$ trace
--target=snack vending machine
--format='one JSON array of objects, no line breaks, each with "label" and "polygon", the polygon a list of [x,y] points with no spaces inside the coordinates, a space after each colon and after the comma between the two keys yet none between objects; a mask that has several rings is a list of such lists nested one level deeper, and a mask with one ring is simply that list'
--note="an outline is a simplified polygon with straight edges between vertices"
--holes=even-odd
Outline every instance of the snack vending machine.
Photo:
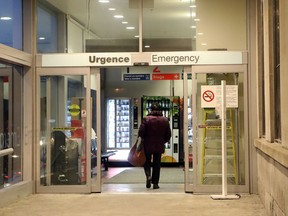
[{"label": "snack vending machine", "polygon": [[143,96],[141,101],[142,103],[142,118],[148,115],[148,114],[151,110],[150,109],[151,105],[156,102],[157,103],[161,106],[161,110],[164,117],[168,118],[170,124],[172,135],[170,141],[167,143],[165,143],[165,151],[163,155],[162,154],[161,162],[168,163],[178,163],[179,161],[179,147],[180,143],[179,134],[179,127],[180,101],[180,97],[176,96]]},{"label": "snack vending machine", "polygon": [[132,127],[132,123],[131,125],[132,119],[132,112],[131,99],[107,99],[107,132],[106,130],[107,138],[107,148],[110,149],[129,149],[131,145],[131,139],[132,133],[131,134]]}]

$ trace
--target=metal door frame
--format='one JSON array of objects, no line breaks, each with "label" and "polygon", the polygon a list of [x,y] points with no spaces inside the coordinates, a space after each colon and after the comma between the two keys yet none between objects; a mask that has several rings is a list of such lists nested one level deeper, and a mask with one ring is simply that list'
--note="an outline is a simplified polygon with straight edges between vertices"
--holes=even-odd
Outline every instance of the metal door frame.
[{"label": "metal door frame", "polygon": [[[193,139],[193,143],[197,142],[195,132],[197,128],[197,123],[195,114],[196,112],[196,105],[197,97],[196,99],[197,85],[196,74],[213,73],[243,73],[244,77],[243,90],[244,88],[244,121],[245,147],[245,185],[228,185],[228,192],[239,193],[249,193],[249,167],[248,160],[249,157],[248,144],[248,97],[247,64],[242,65],[213,65],[193,66],[185,67],[184,72],[183,94],[184,96],[184,120],[183,125],[184,131],[188,131],[187,104],[187,98],[189,94],[187,89],[188,83],[189,81],[192,82],[192,91],[190,94],[192,94],[192,113],[194,114],[192,118],[192,122],[194,134]],[[210,193],[217,192],[221,193],[221,185],[207,185],[199,184],[197,180],[198,178],[198,167],[196,162],[197,160],[197,148],[193,147],[193,178],[189,177],[189,168],[188,163],[185,163],[185,192],[202,193]],[[183,132],[184,138],[184,161],[189,161],[189,155],[188,134]],[[188,78],[188,74],[192,74],[192,79],[190,80]],[[189,183],[192,181],[194,183]]]}]

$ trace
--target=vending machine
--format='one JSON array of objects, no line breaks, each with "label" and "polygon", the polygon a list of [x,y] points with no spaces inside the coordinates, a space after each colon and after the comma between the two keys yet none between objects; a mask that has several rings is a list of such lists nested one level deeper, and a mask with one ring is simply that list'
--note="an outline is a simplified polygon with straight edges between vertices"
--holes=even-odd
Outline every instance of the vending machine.
[{"label": "vending machine", "polygon": [[179,161],[179,148],[180,142],[179,135],[180,101],[180,97],[176,96],[143,96],[141,100],[142,104],[142,118],[148,115],[148,114],[151,110],[150,109],[151,105],[156,102],[161,106],[161,110],[164,117],[168,118],[170,125],[172,134],[171,138],[169,142],[165,143],[165,151],[163,155],[162,154],[161,162],[166,163],[178,163]]},{"label": "vending machine", "polygon": [[106,130],[107,138],[107,148],[110,149],[129,149],[131,145],[132,127],[132,112],[131,99],[121,99],[113,98],[111,99],[107,99],[107,132]]}]

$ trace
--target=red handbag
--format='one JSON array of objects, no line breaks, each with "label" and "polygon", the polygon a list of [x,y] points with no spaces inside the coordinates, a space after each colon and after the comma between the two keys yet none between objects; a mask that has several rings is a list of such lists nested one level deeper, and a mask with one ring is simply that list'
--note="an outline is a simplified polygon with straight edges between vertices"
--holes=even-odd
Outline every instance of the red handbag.
[{"label": "red handbag", "polygon": [[146,161],[146,158],[143,144],[143,140],[141,138],[141,142],[138,146],[138,143],[139,137],[138,137],[135,144],[132,147],[129,152],[128,157],[128,162],[134,166],[137,167],[143,167]]}]

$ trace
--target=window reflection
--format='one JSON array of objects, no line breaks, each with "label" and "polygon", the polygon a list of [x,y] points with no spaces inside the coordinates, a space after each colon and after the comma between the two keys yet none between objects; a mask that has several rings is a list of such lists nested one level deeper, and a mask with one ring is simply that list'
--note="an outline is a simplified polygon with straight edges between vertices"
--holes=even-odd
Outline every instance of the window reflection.
[{"label": "window reflection", "polygon": [[0,0],[0,32],[0,43],[17,49],[22,50],[22,0]]}]

